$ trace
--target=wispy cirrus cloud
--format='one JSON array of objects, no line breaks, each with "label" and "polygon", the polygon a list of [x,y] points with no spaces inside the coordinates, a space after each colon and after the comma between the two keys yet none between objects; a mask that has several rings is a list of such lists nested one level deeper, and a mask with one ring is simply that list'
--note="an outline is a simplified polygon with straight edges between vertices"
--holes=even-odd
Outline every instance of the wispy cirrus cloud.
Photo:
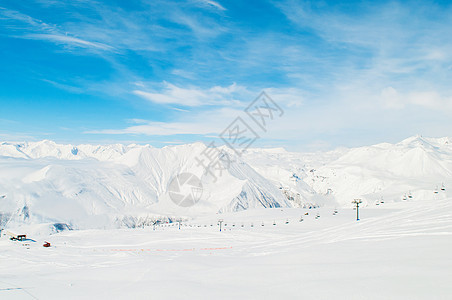
[{"label": "wispy cirrus cloud", "polygon": [[88,41],[74,37],[66,35],[56,34],[27,34],[19,37],[27,39],[45,40],[59,44],[67,44],[87,48],[92,48],[104,50],[114,50],[114,48],[110,46],[101,43],[93,42]]},{"label": "wispy cirrus cloud", "polygon": [[[449,68],[452,62],[452,22],[449,16],[452,11],[451,5],[445,6],[430,1],[407,4],[398,1],[384,2],[365,2],[353,4],[353,11],[348,4],[335,3],[326,9],[319,3],[288,0],[286,1],[273,1],[274,5],[300,30],[309,31],[317,36],[328,46],[330,54],[320,64],[330,67],[328,92],[323,95],[323,99],[348,99],[349,105],[374,107],[376,104],[385,109],[392,108],[397,109],[418,106],[434,110],[441,106],[449,107],[448,100],[452,95],[452,89],[448,83],[452,78]],[[304,78],[303,74],[294,73],[290,76]]]},{"label": "wispy cirrus cloud", "polygon": [[219,2],[211,0],[199,0],[196,2],[199,2],[205,5],[212,7],[221,11],[225,11],[226,9],[226,8],[222,6]]},{"label": "wispy cirrus cloud", "polygon": [[41,20],[32,17],[21,12],[0,7],[0,18],[7,22],[7,26],[10,30],[10,36],[17,38],[39,40],[52,42],[56,44],[68,45],[85,48],[90,48],[110,51],[115,49],[113,47],[102,43],[86,40],[73,36],[67,32],[63,32],[57,25],[45,23]]},{"label": "wispy cirrus cloud", "polygon": [[207,89],[202,89],[198,87],[190,86],[192,87],[180,87],[164,81],[161,88],[157,91],[133,90],[132,93],[144,99],[154,103],[168,105],[173,104],[190,107],[220,105],[240,105],[240,101],[238,97],[243,97],[245,94],[250,94],[245,87],[235,84],[225,87],[217,86]]},{"label": "wispy cirrus cloud", "polygon": [[[452,126],[440,126],[442,121],[450,125],[452,121],[436,117],[450,111],[452,70],[452,5],[436,2],[373,2],[301,1],[291,0],[233,3],[220,0],[137,0],[126,4],[81,0],[70,1],[32,0],[29,6],[10,0],[1,4],[15,9],[0,8],[0,39],[9,47],[2,65],[7,65],[10,71],[21,67],[13,81],[20,81],[28,69],[33,82],[52,98],[56,88],[69,97],[89,99],[97,107],[114,107],[110,121],[94,125],[101,130],[94,131],[84,128],[79,131],[108,135],[147,135],[207,134],[220,131],[236,116],[227,115],[221,109],[242,110],[263,89],[288,112],[275,126],[276,133],[271,136],[274,141],[283,136],[298,141],[310,136],[317,140],[322,140],[342,136],[345,140],[356,131],[382,131],[381,136],[398,132],[399,138],[431,128],[447,128]],[[37,48],[37,53],[27,52],[27,43],[36,45],[36,40],[52,44]],[[146,120],[132,124],[125,121],[134,116]],[[23,40],[8,44],[15,37]],[[79,113],[78,118],[85,119],[85,113]]]},{"label": "wispy cirrus cloud", "polygon": [[[172,119],[165,121],[165,122],[140,119],[133,119],[127,121],[134,124],[118,129],[106,129],[86,131],[85,133],[89,134],[122,135],[129,134],[151,136],[167,136],[188,134],[189,135],[199,135],[207,137],[215,136],[222,132],[227,126],[239,116],[249,122],[250,126],[254,126],[253,121],[247,118],[244,109],[259,95],[260,91],[251,91],[245,87],[234,84],[226,87],[217,86],[204,90],[198,87],[192,87],[188,89],[176,88],[181,98],[168,100],[166,95],[156,95],[163,104],[183,103],[187,107],[187,101],[193,101],[193,105],[203,105],[203,107],[191,110],[193,106],[186,110],[182,110],[177,116],[177,121]],[[303,105],[303,91],[291,88],[285,89],[272,88],[264,90],[271,95],[272,99],[286,110],[291,110],[292,116],[289,121],[293,124],[300,122],[300,117],[297,113],[299,108]],[[215,95],[218,97],[224,97],[233,93],[237,93],[241,100],[227,106],[223,105],[213,105],[218,103],[223,104],[220,100],[205,102],[199,100],[206,99],[206,95]],[[202,95],[202,98],[197,98],[194,100],[187,100],[187,91],[196,91],[195,97]],[[274,129],[281,129],[277,134],[269,137],[277,138],[283,132],[288,130],[288,127],[281,128],[276,125]],[[285,127],[289,123],[283,123]]]},{"label": "wispy cirrus cloud", "polygon": [[152,136],[162,136],[181,135],[185,134],[192,135],[210,135],[219,133],[242,112],[240,109],[230,108],[218,108],[206,111],[190,112],[185,113],[179,116],[178,121],[172,121],[158,122],[149,120],[137,119],[128,120],[129,123],[133,123],[133,125],[118,129],[111,129],[91,130],[84,132],[88,134],[96,134],[119,135],[128,134]]},{"label": "wispy cirrus cloud", "polygon": [[[33,18],[32,17],[15,10],[8,9],[4,7],[0,7],[0,20],[9,21],[17,21],[29,26],[24,29],[34,29],[44,31],[51,31],[55,30],[55,25],[47,24],[41,20]],[[18,24],[7,23],[6,26],[8,29],[15,30]]]},{"label": "wispy cirrus cloud", "polygon": [[159,136],[167,136],[185,134],[207,134],[211,133],[213,129],[209,127],[205,127],[199,124],[183,122],[148,122],[147,124],[143,124],[132,126],[122,129],[108,129],[102,130],[88,131],[85,133],[94,134],[107,134],[111,135],[130,134],[138,135]]}]

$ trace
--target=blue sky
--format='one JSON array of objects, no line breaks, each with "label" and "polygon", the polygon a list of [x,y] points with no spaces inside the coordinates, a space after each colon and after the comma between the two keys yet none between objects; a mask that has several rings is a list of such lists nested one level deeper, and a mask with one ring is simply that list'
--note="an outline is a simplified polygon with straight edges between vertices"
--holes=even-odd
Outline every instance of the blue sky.
[{"label": "blue sky", "polygon": [[238,116],[245,116],[243,110],[263,89],[282,107],[285,115],[271,124],[255,145],[263,147],[285,147],[290,150],[306,150],[329,149],[340,146],[355,146],[385,141],[394,142],[415,134],[430,136],[452,136],[452,2],[409,1],[405,2],[387,1],[370,2],[356,1],[234,1],[230,0],[144,1],[31,0],[27,1],[1,0],[0,8],[0,140],[21,141],[48,139],[65,143],[149,143],[156,146],[199,141],[210,142]]}]

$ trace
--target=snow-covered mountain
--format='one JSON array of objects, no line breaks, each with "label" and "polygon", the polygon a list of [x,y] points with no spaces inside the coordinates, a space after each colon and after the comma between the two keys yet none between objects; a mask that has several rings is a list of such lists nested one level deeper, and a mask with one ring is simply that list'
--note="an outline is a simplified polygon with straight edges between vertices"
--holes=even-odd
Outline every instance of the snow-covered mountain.
[{"label": "snow-covered mountain", "polygon": [[292,195],[299,195],[303,200],[309,194],[320,203],[341,206],[350,206],[353,199],[360,198],[364,201],[364,205],[378,205],[382,202],[429,200],[442,197],[441,190],[447,186],[452,185],[452,138],[424,138],[420,136],[414,136],[395,144],[384,143],[370,146],[348,149],[340,149],[324,153],[309,154],[297,153],[289,153],[284,151],[272,152],[257,149],[248,152],[244,159],[265,177],[275,182],[279,182],[286,191]]},{"label": "snow-covered mountain", "polygon": [[[199,161],[208,148],[201,143],[155,148],[148,145],[111,145],[105,146],[83,145],[62,145],[49,141],[22,143],[0,143],[0,222],[61,223],[80,228],[97,228],[117,226],[136,226],[150,221],[157,216],[179,217],[226,212],[262,207],[290,207],[320,205],[349,206],[353,198],[362,198],[367,206],[383,202],[414,201],[441,196],[441,190],[452,183],[452,140],[448,138],[433,139],[416,136],[395,144],[387,143],[351,149],[340,149],[324,153],[294,153],[279,149],[248,149],[241,158],[225,147],[219,153],[228,157],[228,167],[220,171],[222,176],[211,177]],[[180,207],[172,202],[168,193],[169,182],[177,175],[184,172],[192,173],[201,179],[203,187],[202,200],[190,207]]]},{"label": "snow-covered mountain", "polygon": [[[7,219],[29,222],[55,222],[71,224],[80,227],[97,227],[108,226],[112,224],[134,226],[144,222],[149,222],[154,216],[187,216],[209,213],[240,210],[257,207],[291,207],[292,203],[285,197],[275,185],[260,175],[233,153],[225,154],[231,157],[229,167],[214,177],[209,175],[199,161],[207,147],[201,143],[168,147],[158,149],[150,146],[130,145],[93,146],[89,145],[60,145],[50,141],[28,143],[0,143],[0,198],[0,210],[3,215],[3,223]],[[172,202],[168,194],[168,183],[177,175],[184,172],[189,172],[199,177],[203,184],[203,198],[192,207],[180,207]]]}]

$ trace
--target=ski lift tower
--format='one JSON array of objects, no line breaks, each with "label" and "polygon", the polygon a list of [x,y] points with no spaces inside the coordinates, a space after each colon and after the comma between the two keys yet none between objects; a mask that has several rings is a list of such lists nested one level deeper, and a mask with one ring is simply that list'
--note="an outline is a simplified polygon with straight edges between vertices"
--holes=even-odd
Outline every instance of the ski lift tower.
[{"label": "ski lift tower", "polygon": [[363,203],[362,202],[362,200],[360,199],[355,199],[351,202],[356,205],[356,213],[357,211],[356,217],[356,221],[357,221],[361,220],[359,218],[359,204]]},{"label": "ski lift tower", "polygon": [[222,223],[225,221],[223,219],[219,219],[218,221],[219,229],[220,233],[222,230]]},{"label": "ski lift tower", "polygon": [[176,221],[178,224],[178,229],[180,230],[181,229],[182,219],[177,219],[177,221]]}]

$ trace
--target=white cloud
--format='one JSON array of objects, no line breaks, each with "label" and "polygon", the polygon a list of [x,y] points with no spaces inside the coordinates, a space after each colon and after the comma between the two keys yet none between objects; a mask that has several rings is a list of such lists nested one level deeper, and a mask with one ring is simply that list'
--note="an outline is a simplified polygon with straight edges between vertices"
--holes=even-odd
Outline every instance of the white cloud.
[{"label": "white cloud", "polygon": [[160,136],[166,136],[180,134],[205,134],[212,133],[211,127],[206,127],[200,124],[193,123],[189,122],[148,122],[147,124],[137,125],[128,127],[124,129],[110,129],[94,131],[88,131],[85,133],[98,134],[138,134]]},{"label": "white cloud", "polygon": [[397,90],[392,87],[385,87],[381,92],[381,97],[382,103],[384,108],[391,109],[401,109],[405,107],[405,103],[404,102],[397,91]]},{"label": "white cloud", "polygon": [[[323,39],[328,45],[328,55],[324,62],[318,62],[319,69],[325,66],[331,75],[331,81],[337,86],[344,85],[354,86],[350,89],[351,92],[364,86],[378,96],[384,87],[393,85],[402,90],[408,91],[414,87],[435,91],[439,94],[447,94],[451,93],[450,84],[450,73],[447,69],[452,59],[452,22],[450,18],[450,9],[445,8],[438,4],[421,2],[411,5],[406,5],[396,2],[381,3],[377,2],[365,2],[356,4],[356,9],[360,13],[354,13],[347,10],[342,10],[343,6],[325,7],[315,2],[288,1],[274,1],[275,5],[285,14],[287,18],[304,31],[307,27],[314,34]],[[326,86],[330,79],[317,73],[315,78]],[[327,90],[332,91],[334,86],[328,85]],[[399,107],[403,104],[399,103],[395,106]]]},{"label": "white cloud", "polygon": [[94,48],[104,50],[113,50],[114,48],[110,46],[106,45],[102,43],[92,42],[77,38],[66,35],[58,34],[27,34],[19,37],[29,39],[44,40],[51,41],[56,43],[67,44],[87,48]]},{"label": "white cloud", "polygon": [[221,5],[218,1],[208,0],[193,0],[192,3],[193,3],[200,6],[207,7],[211,8],[215,10],[224,11],[227,9]]},{"label": "white cloud", "polygon": [[[155,103],[164,104],[176,104],[188,106],[221,104],[219,108],[215,106],[202,107],[191,113],[185,110],[180,113],[177,118],[163,122],[148,121],[140,119],[129,120],[133,125],[118,129],[108,129],[84,132],[91,134],[102,134],[113,135],[128,134],[164,136],[187,134],[203,135],[207,137],[217,136],[232,122],[239,116],[252,127],[256,126],[243,110],[258,96],[260,92],[251,92],[245,87],[235,84],[225,87],[217,86],[204,90],[197,87],[183,88],[170,84],[165,83],[166,90],[161,93],[154,93],[135,91],[137,95]],[[292,88],[281,89],[271,88],[265,90],[274,101],[290,114],[288,120],[276,119],[269,124],[269,131],[264,137],[280,139],[298,133],[293,130],[295,124],[301,123],[299,112],[303,112],[303,101],[302,97],[303,91]],[[230,101],[224,99],[235,94],[244,100],[237,105],[230,106]],[[260,130],[258,127],[253,129]]]},{"label": "white cloud", "polygon": [[0,19],[7,20],[17,21],[25,24],[29,26],[29,29],[33,29],[43,31],[49,32],[55,30],[56,30],[56,26],[48,24],[40,20],[31,17],[25,14],[23,14],[17,11],[8,9],[6,8],[0,7]]},{"label": "white cloud", "polygon": [[215,86],[209,89],[202,89],[195,87],[182,88],[170,83],[164,82],[160,91],[154,91],[134,90],[132,93],[151,102],[159,104],[173,104],[191,107],[210,105],[237,105],[241,102],[234,97],[242,95],[247,92],[246,88],[236,85],[235,83],[227,87]]},{"label": "white cloud", "polygon": [[295,88],[269,88],[265,90],[270,97],[277,103],[281,106],[285,106],[290,108],[299,107],[303,105],[305,100],[304,95],[306,92],[301,89]]},{"label": "white cloud", "polygon": [[196,74],[193,72],[188,71],[179,69],[174,69],[176,70],[171,71],[171,74],[185,78],[192,80],[196,78]]},{"label": "white cloud", "polygon": [[178,121],[157,122],[138,119],[133,119],[128,121],[137,124],[121,129],[110,129],[85,131],[85,133],[94,134],[108,134],[112,135],[125,134],[136,134],[161,136],[165,136],[185,134],[207,135],[218,134],[224,130],[236,117],[240,115],[244,111],[228,108],[221,108],[189,114],[185,114],[178,118]]},{"label": "white cloud", "polygon": [[220,10],[226,10],[221,4],[215,1],[208,0],[204,0],[203,2]]},{"label": "white cloud", "polygon": [[178,12],[179,13],[174,13],[172,17],[172,21],[178,23],[187,27],[191,30],[196,37],[201,38],[211,38],[216,37],[226,31],[227,29],[224,27],[207,18],[197,18],[187,14]]},{"label": "white cloud", "polygon": [[[114,48],[103,43],[95,42],[75,37],[63,31],[57,26],[52,24],[48,24],[40,20],[20,12],[4,8],[0,8],[0,18],[13,22],[18,22],[25,26],[25,32],[29,32],[20,35],[14,34],[14,30],[11,31],[11,36],[18,38],[40,40],[49,41],[58,44],[65,44],[85,48],[89,48],[103,50],[113,50]],[[15,26],[10,27],[15,29]],[[18,28],[24,27],[22,25]]]},{"label": "white cloud", "polygon": [[400,93],[399,91],[392,87],[387,87],[382,90],[381,95],[381,100],[384,108],[389,109],[403,109],[409,106],[419,106],[427,109],[434,110],[448,110],[452,109],[452,97],[442,96],[438,92],[434,91],[412,91],[404,93]]},{"label": "white cloud", "polygon": [[434,91],[426,91],[422,92],[413,92],[408,95],[409,102],[416,105],[435,110],[448,110],[452,109],[452,97],[442,96],[438,92]]},{"label": "white cloud", "polygon": [[[216,86],[206,89],[202,89],[198,87],[180,87],[165,82],[163,91],[157,92],[146,92],[139,90],[133,91],[136,95],[154,103],[169,105],[181,105],[191,107],[200,106],[193,112],[183,109],[173,108],[181,112],[177,114],[177,118],[163,122],[159,122],[136,119],[127,120],[134,125],[118,129],[109,129],[90,131],[84,133],[113,135],[124,134],[135,134],[163,136],[186,134],[194,134],[207,136],[214,136],[220,133],[233,121],[240,115],[250,126],[255,126],[254,122],[245,114],[244,109],[260,94],[261,90],[251,91],[245,87],[235,83],[228,86]],[[303,113],[304,107],[303,90],[292,88],[270,88],[265,90],[270,97],[291,116],[285,120],[279,119],[272,122],[271,127],[267,136],[278,139],[288,135],[293,135],[294,124],[300,123],[300,112]],[[243,101],[231,100],[235,96]],[[275,132],[270,133],[274,128]]]},{"label": "white cloud", "polygon": [[137,90],[134,90],[132,93],[143,98],[149,101],[159,104],[177,104],[185,106],[198,106],[203,105],[202,100],[207,98],[206,95],[199,91],[193,90],[181,89],[171,85],[168,90],[163,93],[154,93]]}]

